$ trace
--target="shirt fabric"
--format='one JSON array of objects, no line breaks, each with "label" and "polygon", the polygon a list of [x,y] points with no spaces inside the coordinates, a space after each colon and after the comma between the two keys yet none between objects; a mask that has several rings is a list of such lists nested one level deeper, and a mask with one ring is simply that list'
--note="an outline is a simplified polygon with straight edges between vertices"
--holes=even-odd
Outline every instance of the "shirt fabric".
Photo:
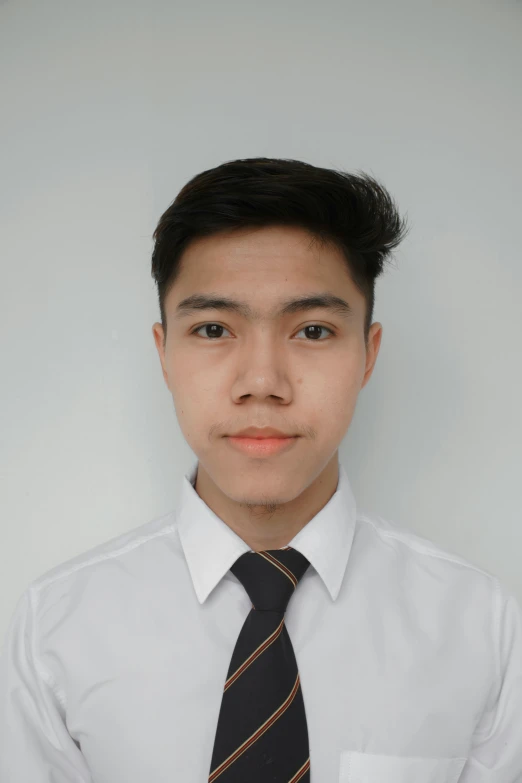
[{"label": "shirt fabric", "polygon": [[[5,783],[199,783],[207,782],[223,688],[232,652],[252,602],[229,568],[250,547],[207,506],[194,489],[198,461],[182,478],[177,509],[56,566],[32,582],[18,600],[2,650],[0,662],[0,782]],[[311,562],[291,599],[285,617],[298,664],[308,724],[312,783],[522,783],[522,609],[512,593],[492,574],[377,515],[358,510],[345,468],[339,463],[339,481],[334,495],[289,543]]]}]

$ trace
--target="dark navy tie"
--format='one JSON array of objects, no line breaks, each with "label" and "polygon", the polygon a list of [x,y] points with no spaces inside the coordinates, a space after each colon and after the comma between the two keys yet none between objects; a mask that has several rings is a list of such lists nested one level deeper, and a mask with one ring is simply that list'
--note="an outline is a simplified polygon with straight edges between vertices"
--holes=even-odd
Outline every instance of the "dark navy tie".
[{"label": "dark navy tie", "polygon": [[208,781],[222,783],[310,783],[310,764],[308,734],[305,708],[296,659],[290,638],[284,622],[284,615],[291,596],[310,563],[299,551],[289,547],[280,549],[246,553],[240,556],[230,570],[244,586],[252,603],[252,607],[242,627],[234,648],[224,687]]}]

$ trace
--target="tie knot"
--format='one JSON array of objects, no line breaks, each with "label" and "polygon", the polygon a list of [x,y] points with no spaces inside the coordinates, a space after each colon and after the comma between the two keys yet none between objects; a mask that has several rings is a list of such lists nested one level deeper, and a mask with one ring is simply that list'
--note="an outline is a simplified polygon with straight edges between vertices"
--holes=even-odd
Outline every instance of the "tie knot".
[{"label": "tie knot", "polygon": [[297,550],[290,547],[281,549],[245,553],[239,557],[230,569],[243,585],[253,605],[254,609],[262,611],[274,611],[284,613],[291,597],[299,581],[309,566],[309,560]]}]

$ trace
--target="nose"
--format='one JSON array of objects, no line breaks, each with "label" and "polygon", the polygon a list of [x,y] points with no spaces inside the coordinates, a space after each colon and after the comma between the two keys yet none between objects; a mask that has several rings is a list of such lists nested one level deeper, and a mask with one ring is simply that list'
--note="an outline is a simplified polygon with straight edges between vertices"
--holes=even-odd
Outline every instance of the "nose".
[{"label": "nose", "polygon": [[261,399],[274,396],[285,401],[290,399],[292,390],[289,358],[283,347],[277,342],[276,338],[265,335],[261,335],[246,345],[238,358],[233,386],[233,395],[237,398],[251,396]]}]

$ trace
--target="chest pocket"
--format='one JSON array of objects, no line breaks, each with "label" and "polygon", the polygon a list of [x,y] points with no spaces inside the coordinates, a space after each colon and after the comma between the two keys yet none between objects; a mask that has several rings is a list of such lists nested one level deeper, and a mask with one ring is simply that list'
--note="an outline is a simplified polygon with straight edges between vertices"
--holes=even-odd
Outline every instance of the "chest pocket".
[{"label": "chest pocket", "polygon": [[467,759],[463,757],[424,757],[385,755],[373,754],[355,751],[342,751],[340,757],[339,783],[457,783]]}]

